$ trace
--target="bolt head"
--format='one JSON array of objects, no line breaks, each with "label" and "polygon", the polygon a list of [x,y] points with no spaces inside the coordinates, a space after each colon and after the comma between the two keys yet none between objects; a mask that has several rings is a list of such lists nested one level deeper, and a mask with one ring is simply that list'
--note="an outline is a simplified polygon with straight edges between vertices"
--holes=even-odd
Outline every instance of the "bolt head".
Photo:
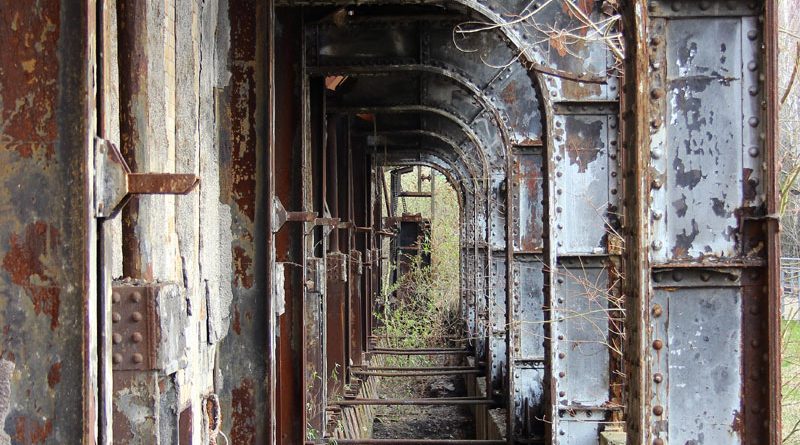
[{"label": "bolt head", "polygon": [[655,304],[657,305],[654,305],[652,311],[652,315],[657,318],[661,316],[663,311],[662,308],[663,307],[659,304]]}]

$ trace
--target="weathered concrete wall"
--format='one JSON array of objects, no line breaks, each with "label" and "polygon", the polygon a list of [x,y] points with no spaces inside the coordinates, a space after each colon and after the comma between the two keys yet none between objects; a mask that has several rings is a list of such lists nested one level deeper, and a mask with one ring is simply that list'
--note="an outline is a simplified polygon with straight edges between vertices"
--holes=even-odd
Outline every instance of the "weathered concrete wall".
[{"label": "weathered concrete wall", "polygon": [[[160,415],[175,421],[160,420],[161,443],[170,443],[178,427],[180,413],[191,418],[191,443],[205,443],[209,438],[205,399],[218,393],[222,411],[222,429],[233,443],[255,443],[264,441],[264,424],[256,422],[255,414],[265,412],[263,386],[265,372],[263,310],[263,266],[254,247],[259,240],[253,227],[260,215],[256,200],[259,189],[256,154],[256,85],[261,71],[256,69],[256,2],[172,0],[139,2],[146,12],[138,24],[148,28],[136,35],[148,64],[135,80],[147,82],[131,93],[141,100],[143,108],[127,115],[138,126],[139,141],[129,159],[138,171],[195,173],[202,179],[199,187],[188,195],[177,197],[145,197],[127,208],[122,218],[131,223],[123,228],[124,249],[115,257],[116,270],[147,280],[168,280],[184,285],[188,301],[187,358],[185,367],[166,380],[172,385],[161,397]],[[125,144],[125,115],[123,111],[123,148]],[[179,440],[190,439],[183,430]]]}]

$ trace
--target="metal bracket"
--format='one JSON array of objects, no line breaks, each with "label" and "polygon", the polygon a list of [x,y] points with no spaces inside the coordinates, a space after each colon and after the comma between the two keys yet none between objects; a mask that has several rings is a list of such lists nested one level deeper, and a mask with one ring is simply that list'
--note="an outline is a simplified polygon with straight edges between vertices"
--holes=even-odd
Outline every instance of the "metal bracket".
[{"label": "metal bracket", "polygon": [[329,226],[332,228],[339,227],[340,218],[321,217],[317,217],[315,212],[297,211],[295,212],[287,211],[278,197],[274,197],[273,204],[273,233],[277,233],[283,226],[287,222],[301,222],[312,223],[317,226]]},{"label": "metal bracket", "polygon": [[109,218],[114,216],[118,211],[124,207],[133,195],[150,194],[171,194],[176,195],[189,193],[199,182],[199,178],[193,174],[153,173],[132,173],[117,147],[110,141],[100,138],[95,138],[95,190],[94,205],[97,218]]},{"label": "metal bracket", "polygon": [[279,198],[276,195],[273,200],[273,214],[272,218],[273,228],[272,226],[273,233],[277,233],[286,222],[315,222],[316,218],[316,214],[313,212],[290,212],[286,210]]}]

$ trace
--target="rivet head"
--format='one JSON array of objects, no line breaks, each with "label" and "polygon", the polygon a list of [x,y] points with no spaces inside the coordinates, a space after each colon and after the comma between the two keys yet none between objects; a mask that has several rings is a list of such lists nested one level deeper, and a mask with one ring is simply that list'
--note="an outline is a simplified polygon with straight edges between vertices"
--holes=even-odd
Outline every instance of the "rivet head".
[{"label": "rivet head", "polygon": [[651,187],[654,189],[660,189],[663,185],[661,180],[657,178],[654,178],[651,183]]},{"label": "rivet head", "polygon": [[562,335],[558,335],[558,340],[564,340],[564,336]]},{"label": "rivet head", "polygon": [[663,312],[662,307],[660,304],[657,304],[653,306],[652,311],[652,315],[655,317],[659,317],[661,316]]},{"label": "rivet head", "polygon": [[137,291],[132,293],[130,298],[132,302],[137,303],[138,303],[141,301],[142,297],[141,293]]},{"label": "rivet head", "polygon": [[674,271],[672,275],[674,281],[679,282],[683,280],[683,276],[682,272],[678,271]]},{"label": "rivet head", "polygon": [[566,395],[565,391],[560,391],[559,393],[559,397],[564,397]]},{"label": "rivet head", "polygon": [[117,292],[113,292],[112,295],[112,302],[115,303],[119,303],[121,299],[121,297],[119,293]]},{"label": "rivet head", "polygon": [[559,376],[560,378],[564,378],[565,377],[565,373],[566,372],[563,371],[559,372]]},{"label": "rivet head", "polygon": [[752,127],[757,127],[759,124],[759,119],[756,117],[750,117],[748,121],[749,125]]},{"label": "rivet head", "polygon": [[112,360],[114,364],[120,364],[122,361],[122,355],[119,353],[114,353],[112,357]]},{"label": "rivet head", "polygon": [[759,91],[758,87],[754,86],[753,86],[749,88],[748,91],[751,96],[755,96],[758,95]]},{"label": "rivet head", "polygon": [[652,345],[653,349],[657,350],[661,350],[663,347],[663,341],[659,339],[657,339],[653,341]]},{"label": "rivet head", "polygon": [[132,361],[137,364],[139,364],[143,362],[143,358],[142,354],[138,353],[134,353],[132,357]]},{"label": "rivet head", "polygon": [[760,151],[759,147],[755,146],[753,146],[748,149],[748,154],[752,157],[757,157],[760,155]]},{"label": "rivet head", "polygon": [[115,323],[119,322],[121,320],[121,316],[118,312],[114,312],[112,315],[112,321]]},{"label": "rivet head", "polygon": [[565,358],[565,353],[561,352],[558,355],[559,358],[561,359]]},{"label": "rivet head", "polygon": [[706,0],[704,0],[699,3],[699,7],[700,9],[705,11],[706,10],[710,7],[710,2]]},{"label": "rivet head", "polygon": [[653,241],[651,244],[652,249],[655,250],[659,250],[663,247],[663,243],[660,241]]},{"label": "rivet head", "polygon": [[660,36],[655,36],[650,39],[650,41],[651,45],[656,46],[661,45],[659,44],[663,43],[663,38]]},{"label": "rivet head", "polygon": [[142,334],[138,332],[134,332],[131,336],[131,341],[135,343],[140,343],[143,339]]},{"label": "rivet head", "polygon": [[131,318],[134,322],[138,322],[142,320],[142,315],[141,313],[137,311],[132,313]]},{"label": "rivet head", "polygon": [[676,2],[673,2],[671,6],[671,9],[676,12],[680,10],[681,8],[681,7],[680,3]]},{"label": "rivet head", "polygon": [[747,66],[748,70],[752,71],[756,71],[757,67],[758,69],[758,64],[754,61],[750,61]]},{"label": "rivet head", "polygon": [[653,212],[652,216],[654,220],[661,220],[662,216],[663,218],[663,213],[658,211],[654,211],[656,212]]},{"label": "rivet head", "polygon": [[657,416],[661,416],[663,413],[663,407],[660,405],[655,405],[652,410],[653,414]]},{"label": "rivet head", "polygon": [[748,39],[752,41],[756,40],[756,39],[758,35],[758,31],[756,30],[749,30],[747,34]]},{"label": "rivet head", "polygon": [[658,148],[655,148],[651,150],[651,157],[654,159],[659,159],[661,158],[663,154],[662,150]]},{"label": "rivet head", "polygon": [[652,98],[656,100],[663,98],[665,95],[665,90],[662,88],[653,88],[650,93]]},{"label": "rivet head", "polygon": [[663,439],[659,438],[657,438],[653,440],[653,445],[664,445],[664,443]]},{"label": "rivet head", "polygon": [[709,281],[711,277],[710,273],[706,272],[702,272],[700,275],[701,280],[705,282],[707,282]]},{"label": "rivet head", "polygon": [[653,381],[656,383],[662,383],[663,381],[663,375],[660,373],[655,373],[653,377]]},{"label": "rivet head", "polygon": [[122,335],[118,333],[114,333],[112,336],[112,341],[114,344],[118,344],[122,342]]}]

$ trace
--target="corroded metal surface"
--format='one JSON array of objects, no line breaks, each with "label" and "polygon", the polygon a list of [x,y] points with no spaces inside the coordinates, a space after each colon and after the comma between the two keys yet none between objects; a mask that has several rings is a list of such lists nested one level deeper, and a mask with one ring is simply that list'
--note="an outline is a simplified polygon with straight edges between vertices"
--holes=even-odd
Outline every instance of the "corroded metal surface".
[{"label": "corroded metal surface", "polygon": [[[430,349],[412,353],[474,354],[487,397],[479,402],[503,408],[508,443],[590,444],[603,429],[625,428],[630,443],[779,443],[776,195],[774,2],[656,0],[646,1],[422,1],[366,0],[251,1],[148,0],[80,3],[49,1],[7,7],[0,14],[0,36],[11,50],[0,53],[0,152],[4,180],[0,195],[2,358],[14,363],[4,429],[14,443],[93,443],[97,426],[100,440],[115,443],[219,443],[222,432],[233,443],[293,444],[333,437],[336,420],[359,422],[335,404],[374,383],[356,377],[374,356],[397,351],[372,348],[373,304],[388,271],[382,250],[387,218],[396,217],[382,179],[384,167],[424,165],[442,172],[458,194],[461,224],[461,294],[467,349]],[[177,283],[167,315],[148,298],[109,293],[111,272],[137,279]],[[131,171],[106,181],[95,158],[94,137],[118,142]],[[625,61],[583,21],[601,22],[618,14],[627,52]],[[198,176],[204,183],[183,197],[137,196],[117,220],[109,195],[186,191]],[[113,407],[102,384],[114,376]],[[94,37],[95,12],[102,12],[100,39]],[[96,236],[94,216],[106,218]],[[94,84],[101,104],[93,109]]]}]

